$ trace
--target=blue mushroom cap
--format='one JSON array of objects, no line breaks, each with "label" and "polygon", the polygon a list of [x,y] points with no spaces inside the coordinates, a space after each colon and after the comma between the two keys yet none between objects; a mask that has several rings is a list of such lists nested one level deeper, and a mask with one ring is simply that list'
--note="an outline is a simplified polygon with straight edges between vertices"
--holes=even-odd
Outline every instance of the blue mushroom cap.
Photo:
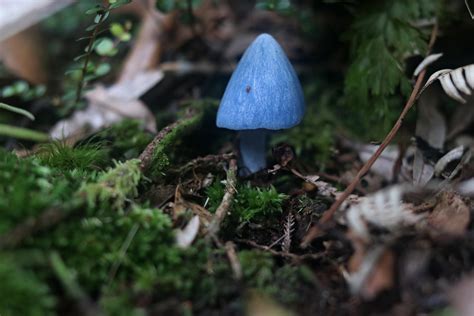
[{"label": "blue mushroom cap", "polygon": [[218,110],[216,123],[218,127],[226,128],[235,130],[264,129],[274,130],[290,128],[296,125],[302,120],[305,109],[304,97],[300,83],[294,69],[290,63],[283,50],[274,38],[268,34],[260,34],[246,50],[228,84]]}]

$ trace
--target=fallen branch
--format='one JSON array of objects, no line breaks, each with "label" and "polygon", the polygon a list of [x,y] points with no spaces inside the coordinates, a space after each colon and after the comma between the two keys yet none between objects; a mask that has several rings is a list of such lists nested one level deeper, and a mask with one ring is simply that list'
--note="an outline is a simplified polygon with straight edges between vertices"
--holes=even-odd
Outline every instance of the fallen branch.
[{"label": "fallen branch", "polygon": [[235,157],[235,153],[224,153],[226,154],[214,155],[208,155],[203,157],[199,157],[192,160],[188,162],[184,165],[174,170],[170,170],[171,173],[175,173],[179,175],[183,175],[191,170],[204,167],[211,165],[215,165],[223,161],[227,161]]},{"label": "fallen branch", "polygon": [[[385,149],[393,139],[401,126],[406,115],[414,104],[416,100],[426,74],[426,69],[424,69],[417,78],[415,85],[410,96],[394,126],[392,128],[376,151],[362,167],[357,174],[354,179],[340,196],[331,206],[328,210],[324,212],[319,222],[310,228],[303,240],[300,247],[305,247],[314,239],[322,235],[323,231],[333,225],[328,225],[335,213],[346,199],[347,199],[359,183],[361,179],[370,169]],[[436,23],[433,28],[429,44],[428,55],[433,46],[438,32],[438,24]]]},{"label": "fallen branch", "polygon": [[236,192],[236,188],[237,179],[236,181],[237,164],[236,160],[232,159],[229,163],[229,169],[227,172],[227,179],[224,197],[221,202],[215,213],[215,214],[208,227],[207,232],[209,236],[216,236],[220,228],[220,226],[226,215],[229,211],[234,196]]}]

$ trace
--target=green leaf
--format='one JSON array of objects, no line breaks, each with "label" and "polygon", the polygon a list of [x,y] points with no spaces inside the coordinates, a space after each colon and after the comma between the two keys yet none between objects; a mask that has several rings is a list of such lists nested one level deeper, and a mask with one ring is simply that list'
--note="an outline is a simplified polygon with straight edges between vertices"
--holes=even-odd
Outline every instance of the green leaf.
[{"label": "green leaf", "polygon": [[113,56],[116,52],[113,41],[111,39],[107,38],[103,38],[98,41],[98,43],[95,48],[96,53],[101,56]]},{"label": "green leaf", "polygon": [[3,103],[0,102],[0,109],[2,109],[19,114],[24,116],[30,119],[31,120],[35,120],[35,117],[29,112],[23,109],[16,107]]},{"label": "green leaf", "polygon": [[111,69],[111,68],[110,64],[106,63],[101,63],[95,70],[95,75],[99,76],[103,76],[109,73]]}]

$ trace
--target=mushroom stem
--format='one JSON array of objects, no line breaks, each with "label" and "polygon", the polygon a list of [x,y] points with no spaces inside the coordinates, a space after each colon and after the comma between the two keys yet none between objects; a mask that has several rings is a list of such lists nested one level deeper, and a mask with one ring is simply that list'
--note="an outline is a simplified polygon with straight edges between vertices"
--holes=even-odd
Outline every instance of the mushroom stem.
[{"label": "mushroom stem", "polygon": [[241,167],[239,171],[239,176],[247,176],[254,173],[266,168],[266,149],[267,131],[264,129],[256,129],[252,130],[243,130],[239,132],[240,138],[240,161]]}]

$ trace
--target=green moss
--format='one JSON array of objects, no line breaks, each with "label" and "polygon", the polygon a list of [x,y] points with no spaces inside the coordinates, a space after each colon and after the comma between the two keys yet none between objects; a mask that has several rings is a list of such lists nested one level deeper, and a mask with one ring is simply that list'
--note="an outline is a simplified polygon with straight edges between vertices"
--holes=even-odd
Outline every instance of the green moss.
[{"label": "green moss", "polygon": [[61,206],[66,209],[71,201],[71,197],[75,191],[79,186],[81,179],[80,172],[68,173],[68,177],[64,176],[58,176],[54,169],[41,165],[37,160],[30,158],[21,159],[10,153],[0,149],[0,235],[26,219],[32,217],[36,216],[45,210],[54,206]]},{"label": "green moss", "polygon": [[32,316],[53,315],[53,310],[55,303],[55,299],[50,292],[48,286],[44,283],[33,273],[19,266],[18,261],[9,255],[0,254],[0,315],[5,316],[25,315]]},{"label": "green moss", "polygon": [[[274,214],[282,212],[282,203],[287,196],[277,192],[273,186],[266,188],[253,187],[248,184],[246,185],[237,185],[237,192],[231,206],[231,221],[246,222],[261,220],[270,217]],[[216,210],[220,203],[224,194],[224,190],[225,186],[219,181],[215,181],[211,186],[207,188],[206,193],[209,198],[209,209],[212,213]]]},{"label": "green moss", "polygon": [[108,152],[102,144],[80,144],[75,147],[71,147],[64,143],[58,141],[42,145],[36,156],[42,165],[58,169],[62,171],[83,170],[98,170],[105,166],[105,165],[108,160]]},{"label": "green moss", "polygon": [[117,162],[115,163],[115,167],[110,169],[99,176],[97,181],[93,183],[87,183],[83,184],[80,190],[80,194],[84,194],[90,209],[96,208],[98,206],[105,209],[110,202],[112,207],[119,210],[122,210],[127,199],[135,197],[137,194],[137,187],[141,177],[140,166],[139,168],[140,160],[136,159],[132,159],[123,163]]}]

